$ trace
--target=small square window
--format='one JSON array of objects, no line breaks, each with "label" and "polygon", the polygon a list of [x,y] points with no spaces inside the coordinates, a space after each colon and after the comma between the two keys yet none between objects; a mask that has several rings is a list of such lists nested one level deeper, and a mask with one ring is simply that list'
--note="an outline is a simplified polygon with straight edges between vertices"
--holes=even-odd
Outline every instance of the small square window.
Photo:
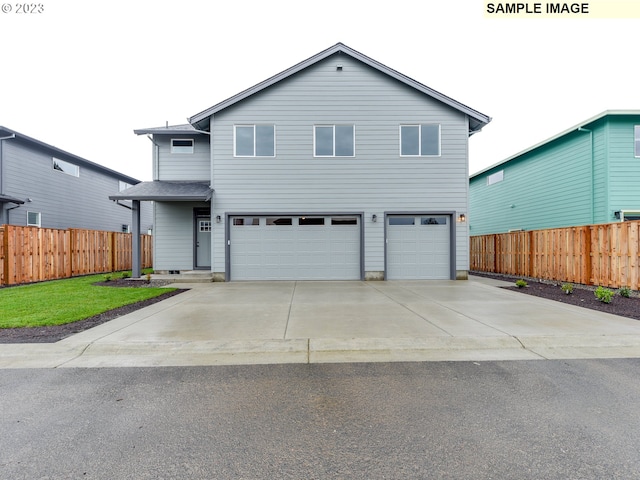
[{"label": "small square window", "polygon": [[34,212],[28,211],[27,214],[27,225],[30,226],[35,226],[40,227],[41,225],[41,216],[40,212]]},{"label": "small square window", "polygon": [[194,139],[171,139],[171,153],[178,154],[190,154],[194,153]]}]

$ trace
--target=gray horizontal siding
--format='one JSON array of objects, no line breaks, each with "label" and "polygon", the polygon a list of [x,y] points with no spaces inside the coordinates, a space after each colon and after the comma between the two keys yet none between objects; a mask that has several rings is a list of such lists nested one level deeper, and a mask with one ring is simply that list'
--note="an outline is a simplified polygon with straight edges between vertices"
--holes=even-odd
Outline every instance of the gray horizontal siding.
[{"label": "gray horizontal siding", "polygon": [[163,202],[155,202],[155,220],[156,230],[154,236],[154,270],[190,270],[194,268],[194,208],[208,208],[209,204],[186,202],[167,203]]},{"label": "gray horizontal siding", "polygon": [[[27,211],[37,212],[41,214],[42,227],[51,228],[81,228],[97,230],[120,231],[123,224],[131,225],[132,219],[131,210],[117,204],[107,197],[119,192],[119,182],[117,178],[87,167],[80,166],[80,175],[76,177],[52,169],[52,156],[39,150],[33,149],[24,144],[12,140],[3,142],[4,180],[4,193],[20,199],[30,198],[32,201],[9,211],[9,223],[17,225],[27,225]],[[141,226],[143,233],[152,226],[152,205],[142,203]]]},{"label": "gray horizontal siding", "polygon": [[[466,116],[348,57],[327,59],[268,89],[215,115],[212,124],[214,143],[213,187],[215,191],[214,215],[230,211],[354,212],[365,211],[365,270],[383,270],[383,224],[366,221],[374,213],[381,217],[384,211],[430,211],[443,210],[467,211],[468,169],[467,158],[468,126]],[[233,158],[233,125],[271,123],[276,125],[276,158]],[[313,126],[320,124],[355,124],[356,135],[355,157],[313,158]],[[437,123],[441,125],[441,157],[399,157],[399,124]],[[220,246],[224,241],[224,228],[214,228],[214,243]],[[223,253],[217,251],[214,260],[216,271],[222,271],[224,264]],[[461,228],[458,244],[464,249],[466,228]],[[460,270],[467,263],[466,252],[460,251]],[[343,64],[343,72],[337,72],[334,65]]]},{"label": "gray horizontal siding", "polygon": [[[210,148],[208,136],[196,135],[163,135],[155,134],[154,141],[158,147],[158,166],[156,174],[158,180],[191,181],[208,181],[210,178]],[[175,138],[194,139],[194,153],[190,154],[171,154],[171,139]]]}]

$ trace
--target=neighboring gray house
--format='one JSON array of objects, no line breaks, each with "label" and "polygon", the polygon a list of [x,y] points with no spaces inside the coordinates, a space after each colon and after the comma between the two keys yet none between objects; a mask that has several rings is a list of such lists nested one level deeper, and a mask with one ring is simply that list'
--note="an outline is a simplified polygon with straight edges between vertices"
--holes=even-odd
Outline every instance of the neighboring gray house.
[{"label": "neighboring gray house", "polygon": [[465,219],[468,208],[468,137],[482,129],[490,118],[340,43],[190,118],[188,125],[135,130],[153,139],[153,182],[145,182],[111,197],[119,200],[155,201],[154,269],[160,273],[201,269],[211,272],[215,280],[426,279],[466,279],[468,268],[468,229]]},{"label": "neighboring gray house", "polygon": [[[0,127],[0,225],[5,224],[61,229],[74,228],[113,231],[129,230],[131,222],[131,202],[115,202],[109,199],[110,195],[136,184],[139,180],[114,171],[5,127]],[[143,206],[141,219],[145,234],[152,226],[152,205]]]}]

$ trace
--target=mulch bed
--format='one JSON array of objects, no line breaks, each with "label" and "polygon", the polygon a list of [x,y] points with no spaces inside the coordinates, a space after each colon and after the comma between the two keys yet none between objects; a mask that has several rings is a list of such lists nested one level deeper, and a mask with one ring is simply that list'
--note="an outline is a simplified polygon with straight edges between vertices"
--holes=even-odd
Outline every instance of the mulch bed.
[{"label": "mulch bed", "polygon": [[[607,304],[598,300],[594,294],[595,287],[586,285],[574,284],[573,294],[565,294],[561,289],[562,282],[551,282],[525,278],[529,286],[521,288],[515,287],[515,282],[523,277],[489,274],[472,271],[472,275],[497,279],[513,283],[513,286],[503,288],[525,294],[537,296],[564,303],[634,319],[640,320],[640,297],[638,291],[632,291],[631,297],[627,298],[616,294],[611,303]],[[618,289],[611,288],[615,293]]]},{"label": "mulch bed", "polygon": [[[0,344],[17,343],[54,343],[76,333],[89,329],[116,318],[133,312],[141,308],[148,306],[186,291],[182,288],[174,291],[168,291],[156,297],[121,307],[103,313],[83,320],[67,324],[55,326],[0,329]],[[113,287],[132,287],[139,288],[163,286],[170,282],[152,280],[149,284],[146,281],[119,279],[108,282],[99,282],[94,285]]]}]

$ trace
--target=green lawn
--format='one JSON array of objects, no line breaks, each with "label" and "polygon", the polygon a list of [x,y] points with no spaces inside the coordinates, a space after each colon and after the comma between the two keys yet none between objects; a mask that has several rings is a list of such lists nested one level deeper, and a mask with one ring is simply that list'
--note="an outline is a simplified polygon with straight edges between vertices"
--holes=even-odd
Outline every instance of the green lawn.
[{"label": "green lawn", "polygon": [[[0,328],[32,327],[58,325],[79,321],[115,308],[158,296],[174,289],[160,288],[133,288],[96,286],[91,284],[105,280],[106,275],[91,276],[52,281],[0,289]],[[113,279],[120,278],[121,274],[110,274]]]}]

